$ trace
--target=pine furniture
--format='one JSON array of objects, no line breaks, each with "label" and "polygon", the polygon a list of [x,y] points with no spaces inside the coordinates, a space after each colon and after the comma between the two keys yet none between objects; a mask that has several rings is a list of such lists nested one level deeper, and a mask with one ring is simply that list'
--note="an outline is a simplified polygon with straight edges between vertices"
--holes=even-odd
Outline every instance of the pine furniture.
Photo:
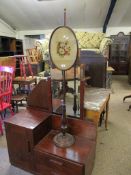
[{"label": "pine furniture", "polygon": [[105,110],[106,117],[105,115],[105,128],[107,131],[108,127],[107,128],[108,124],[108,118],[109,104],[110,96],[110,92],[105,89],[99,88],[89,88],[87,91],[87,92],[84,97],[84,114],[86,119],[94,122],[96,125],[97,127],[100,123],[101,126],[101,116]]}]

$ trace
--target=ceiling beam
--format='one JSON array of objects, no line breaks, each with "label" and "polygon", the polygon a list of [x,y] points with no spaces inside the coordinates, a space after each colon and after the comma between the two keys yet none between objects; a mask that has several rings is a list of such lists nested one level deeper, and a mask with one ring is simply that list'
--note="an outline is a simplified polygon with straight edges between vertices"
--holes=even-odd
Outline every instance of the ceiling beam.
[{"label": "ceiling beam", "polygon": [[104,22],[103,29],[103,33],[106,33],[107,26],[111,17],[113,10],[115,6],[117,0],[111,0],[111,1],[108,11],[106,18]]}]

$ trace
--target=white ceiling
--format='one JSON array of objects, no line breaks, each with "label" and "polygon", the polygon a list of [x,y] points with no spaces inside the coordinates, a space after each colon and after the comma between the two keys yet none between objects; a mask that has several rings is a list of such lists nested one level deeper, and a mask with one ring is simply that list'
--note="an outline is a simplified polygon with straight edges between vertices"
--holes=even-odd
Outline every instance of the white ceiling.
[{"label": "white ceiling", "polygon": [[117,0],[116,4],[114,9],[110,20],[108,26],[113,27],[130,27],[131,25],[131,0]]},{"label": "white ceiling", "polygon": [[67,10],[67,25],[68,25],[73,28],[93,28],[102,27],[105,19],[110,2],[110,0],[58,0],[52,1],[46,2],[48,1],[42,1],[40,2],[36,0],[0,0],[0,18],[17,30],[37,30],[52,29],[58,26],[63,25],[64,21],[63,19],[64,9],[65,7]]},{"label": "white ceiling", "polygon": [[[36,0],[0,0],[0,18],[15,29],[19,31],[24,30],[38,30],[53,29],[57,27],[58,26],[63,25],[64,21],[64,14],[64,8],[68,9],[67,10],[67,25],[73,28],[102,28],[107,14],[110,3],[110,0],[58,0],[52,1],[46,2],[48,1],[42,1],[40,2]],[[111,19],[109,23],[109,26],[131,26],[131,0],[117,0]]]}]

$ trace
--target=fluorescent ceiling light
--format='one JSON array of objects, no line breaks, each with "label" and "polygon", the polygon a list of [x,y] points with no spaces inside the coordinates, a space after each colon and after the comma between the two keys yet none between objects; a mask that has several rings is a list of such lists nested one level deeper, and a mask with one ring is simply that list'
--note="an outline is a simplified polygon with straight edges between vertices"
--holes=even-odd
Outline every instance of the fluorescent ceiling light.
[{"label": "fluorescent ceiling light", "polygon": [[39,1],[56,1],[54,0],[36,0]]}]

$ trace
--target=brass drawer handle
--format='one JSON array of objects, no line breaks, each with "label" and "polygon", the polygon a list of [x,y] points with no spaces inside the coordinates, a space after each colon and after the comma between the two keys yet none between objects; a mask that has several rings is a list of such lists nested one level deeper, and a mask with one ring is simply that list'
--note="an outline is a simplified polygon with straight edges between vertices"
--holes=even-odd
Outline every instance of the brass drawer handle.
[{"label": "brass drawer handle", "polygon": [[63,166],[63,163],[56,160],[50,159],[49,161],[52,163],[56,164],[60,166]]}]

